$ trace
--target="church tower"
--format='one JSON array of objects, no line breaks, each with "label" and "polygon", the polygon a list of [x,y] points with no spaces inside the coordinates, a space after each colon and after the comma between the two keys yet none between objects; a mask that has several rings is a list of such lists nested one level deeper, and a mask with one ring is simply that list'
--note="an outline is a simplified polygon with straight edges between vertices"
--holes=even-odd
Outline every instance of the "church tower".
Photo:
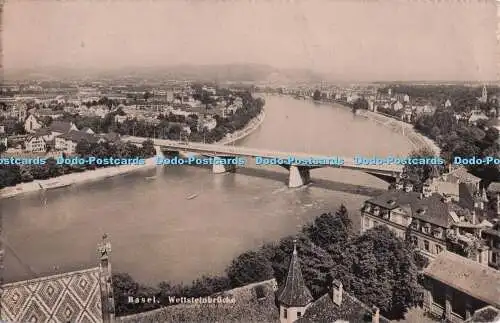
[{"label": "church tower", "polygon": [[307,308],[311,303],[313,299],[304,282],[300,267],[299,259],[296,247],[296,240],[293,240],[294,246],[292,257],[290,263],[285,285],[278,297],[280,312],[280,323],[290,323],[294,322],[302,316]]},{"label": "church tower", "polygon": [[98,251],[100,259],[100,266],[101,293],[103,320],[104,323],[110,323],[114,322],[115,315],[114,304],[113,290],[112,283],[112,276],[111,265],[109,257],[111,250],[111,244],[108,240],[105,233],[102,238],[102,242],[98,245]]},{"label": "church tower", "polygon": [[483,85],[481,100],[481,102],[486,103],[487,101],[487,90],[486,85]]}]

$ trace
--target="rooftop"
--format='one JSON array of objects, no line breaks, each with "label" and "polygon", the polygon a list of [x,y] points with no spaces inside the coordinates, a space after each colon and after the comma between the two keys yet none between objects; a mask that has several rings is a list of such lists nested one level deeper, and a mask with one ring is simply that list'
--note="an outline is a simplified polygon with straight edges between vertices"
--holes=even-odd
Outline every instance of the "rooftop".
[{"label": "rooftop", "polygon": [[421,194],[416,192],[394,191],[388,191],[366,202],[391,210],[401,207],[409,207],[412,212],[412,216],[423,221],[438,225],[443,227],[447,227],[451,224],[452,220],[449,212],[459,207],[451,202],[444,202],[442,196],[434,192],[431,196],[420,198]]},{"label": "rooftop", "polygon": [[[351,322],[372,322],[372,313],[371,309],[355,297],[344,291],[342,297],[342,302],[340,306],[334,303],[330,294],[325,294],[308,307],[303,317],[299,319],[296,323],[307,323],[334,322],[341,320]],[[380,315],[379,323],[385,323],[390,321]]]},{"label": "rooftop", "polygon": [[1,300],[1,319],[10,322],[47,322],[51,321],[58,322],[103,322],[102,315],[99,267],[89,269],[17,282],[3,285],[3,292]]},{"label": "rooftop", "polygon": [[305,284],[300,267],[300,263],[295,244],[294,249],[290,263],[289,269],[284,288],[280,292],[278,298],[279,302],[285,305],[290,306],[305,306],[312,302],[313,298]]},{"label": "rooftop", "polygon": [[484,266],[480,265],[476,262],[466,258],[447,251],[445,251],[436,256],[436,257],[424,271],[425,275],[441,282],[489,304],[495,306],[500,307],[500,285],[495,283],[500,281],[500,271]]},{"label": "rooftop", "polygon": [[466,183],[470,183],[475,184],[480,183],[481,179],[469,173],[466,168],[462,167],[458,167],[449,174],[450,177],[450,175],[455,177],[461,181],[459,182]]},{"label": "rooftop", "polygon": [[[233,289],[219,294],[223,297],[231,297],[235,299],[235,304],[229,304],[218,305],[208,304],[182,304],[164,307],[159,309],[129,316],[117,317],[116,322],[136,323],[160,322],[171,323],[213,322],[217,322],[221,323],[226,322],[279,322],[279,311],[275,304],[275,289],[276,283],[275,279],[265,281],[256,283]],[[262,286],[262,298],[256,291],[258,286]]]},{"label": "rooftop", "polygon": [[70,131],[72,126],[72,123],[68,122],[58,121],[53,121],[50,126],[50,129],[54,132],[66,133]]}]

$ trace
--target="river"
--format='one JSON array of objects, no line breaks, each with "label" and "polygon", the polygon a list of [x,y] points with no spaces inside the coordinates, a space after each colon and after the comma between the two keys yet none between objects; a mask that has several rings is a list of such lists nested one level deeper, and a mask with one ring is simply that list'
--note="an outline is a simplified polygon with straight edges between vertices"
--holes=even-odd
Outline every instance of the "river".
[{"label": "river", "polygon": [[[313,185],[290,190],[286,185],[288,172],[278,166],[259,166],[251,165],[232,174],[212,174],[209,169],[185,166],[169,166],[47,192],[47,202],[44,206],[39,193],[2,200],[3,232],[6,249],[4,278],[6,282],[28,279],[36,276],[96,266],[97,262],[96,246],[103,233],[107,233],[112,243],[112,258],[113,272],[126,272],[142,283],[155,284],[161,281],[188,282],[204,274],[221,273],[238,253],[296,232],[304,224],[323,212],[334,211],[343,202],[348,208],[355,225],[359,227],[359,208],[363,200],[387,188],[386,182],[364,173],[330,168],[316,169],[311,172]],[[257,148],[306,152],[328,155],[405,155],[412,149],[406,138],[351,112],[344,107],[317,103],[280,96],[266,96],[266,118],[260,128],[237,144]],[[194,194],[199,194],[195,199],[185,199]],[[154,175],[157,179],[145,179]]]}]

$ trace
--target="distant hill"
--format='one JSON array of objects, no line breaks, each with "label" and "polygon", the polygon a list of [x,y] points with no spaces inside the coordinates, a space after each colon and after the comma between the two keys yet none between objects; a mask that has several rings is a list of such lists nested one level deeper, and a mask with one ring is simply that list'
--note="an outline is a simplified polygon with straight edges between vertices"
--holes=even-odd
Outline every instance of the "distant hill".
[{"label": "distant hill", "polygon": [[284,84],[292,82],[316,82],[321,81],[325,77],[311,71],[304,69],[278,69],[267,65],[249,64],[227,64],[223,65],[180,65],[165,67],[131,67],[109,70],[58,68],[45,68],[37,70],[28,70],[4,71],[4,80],[57,79],[107,78],[122,78],[127,77],[153,79],[157,80],[162,79],[179,79],[222,82],[226,81],[231,82],[261,82],[280,83]]}]

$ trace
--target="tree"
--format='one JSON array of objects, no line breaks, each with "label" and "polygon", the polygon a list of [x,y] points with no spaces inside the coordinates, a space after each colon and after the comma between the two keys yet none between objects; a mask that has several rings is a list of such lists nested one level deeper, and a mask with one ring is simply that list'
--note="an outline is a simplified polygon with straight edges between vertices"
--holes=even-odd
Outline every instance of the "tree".
[{"label": "tree", "polygon": [[322,214],[314,220],[313,224],[304,227],[303,231],[314,244],[330,252],[332,247],[340,247],[344,246],[348,239],[352,228],[351,221],[348,217],[348,212],[344,205],[341,205],[335,214],[327,213]]},{"label": "tree", "polygon": [[319,90],[315,90],[313,94],[313,99],[316,100],[320,100],[321,98],[321,92]]},{"label": "tree", "polygon": [[[430,178],[434,174],[441,173],[443,166],[441,165],[434,165],[427,163],[424,164],[406,164],[403,169],[403,176],[411,182],[414,186],[416,190],[420,190],[426,180]],[[427,148],[423,148],[414,151],[410,153],[409,158],[414,158],[418,159],[425,158],[434,158],[438,157],[431,150]]]},{"label": "tree", "polygon": [[0,143],[0,157],[7,149],[6,145],[4,143]]},{"label": "tree", "polygon": [[240,255],[235,259],[233,261],[227,269],[226,272],[233,287],[238,287],[247,284],[261,281],[269,279],[273,277],[273,269],[270,262],[260,252],[250,251]]},{"label": "tree", "polygon": [[346,288],[366,304],[376,306],[389,316],[396,317],[421,301],[421,289],[418,283],[418,271],[413,261],[413,250],[402,240],[397,237],[385,226],[377,226],[352,240],[344,250],[341,261],[337,262],[332,274],[336,279],[340,279]]},{"label": "tree", "polygon": [[154,146],[154,144],[152,140],[148,139],[142,143],[143,152],[146,157],[154,156],[156,154],[156,150]]}]

